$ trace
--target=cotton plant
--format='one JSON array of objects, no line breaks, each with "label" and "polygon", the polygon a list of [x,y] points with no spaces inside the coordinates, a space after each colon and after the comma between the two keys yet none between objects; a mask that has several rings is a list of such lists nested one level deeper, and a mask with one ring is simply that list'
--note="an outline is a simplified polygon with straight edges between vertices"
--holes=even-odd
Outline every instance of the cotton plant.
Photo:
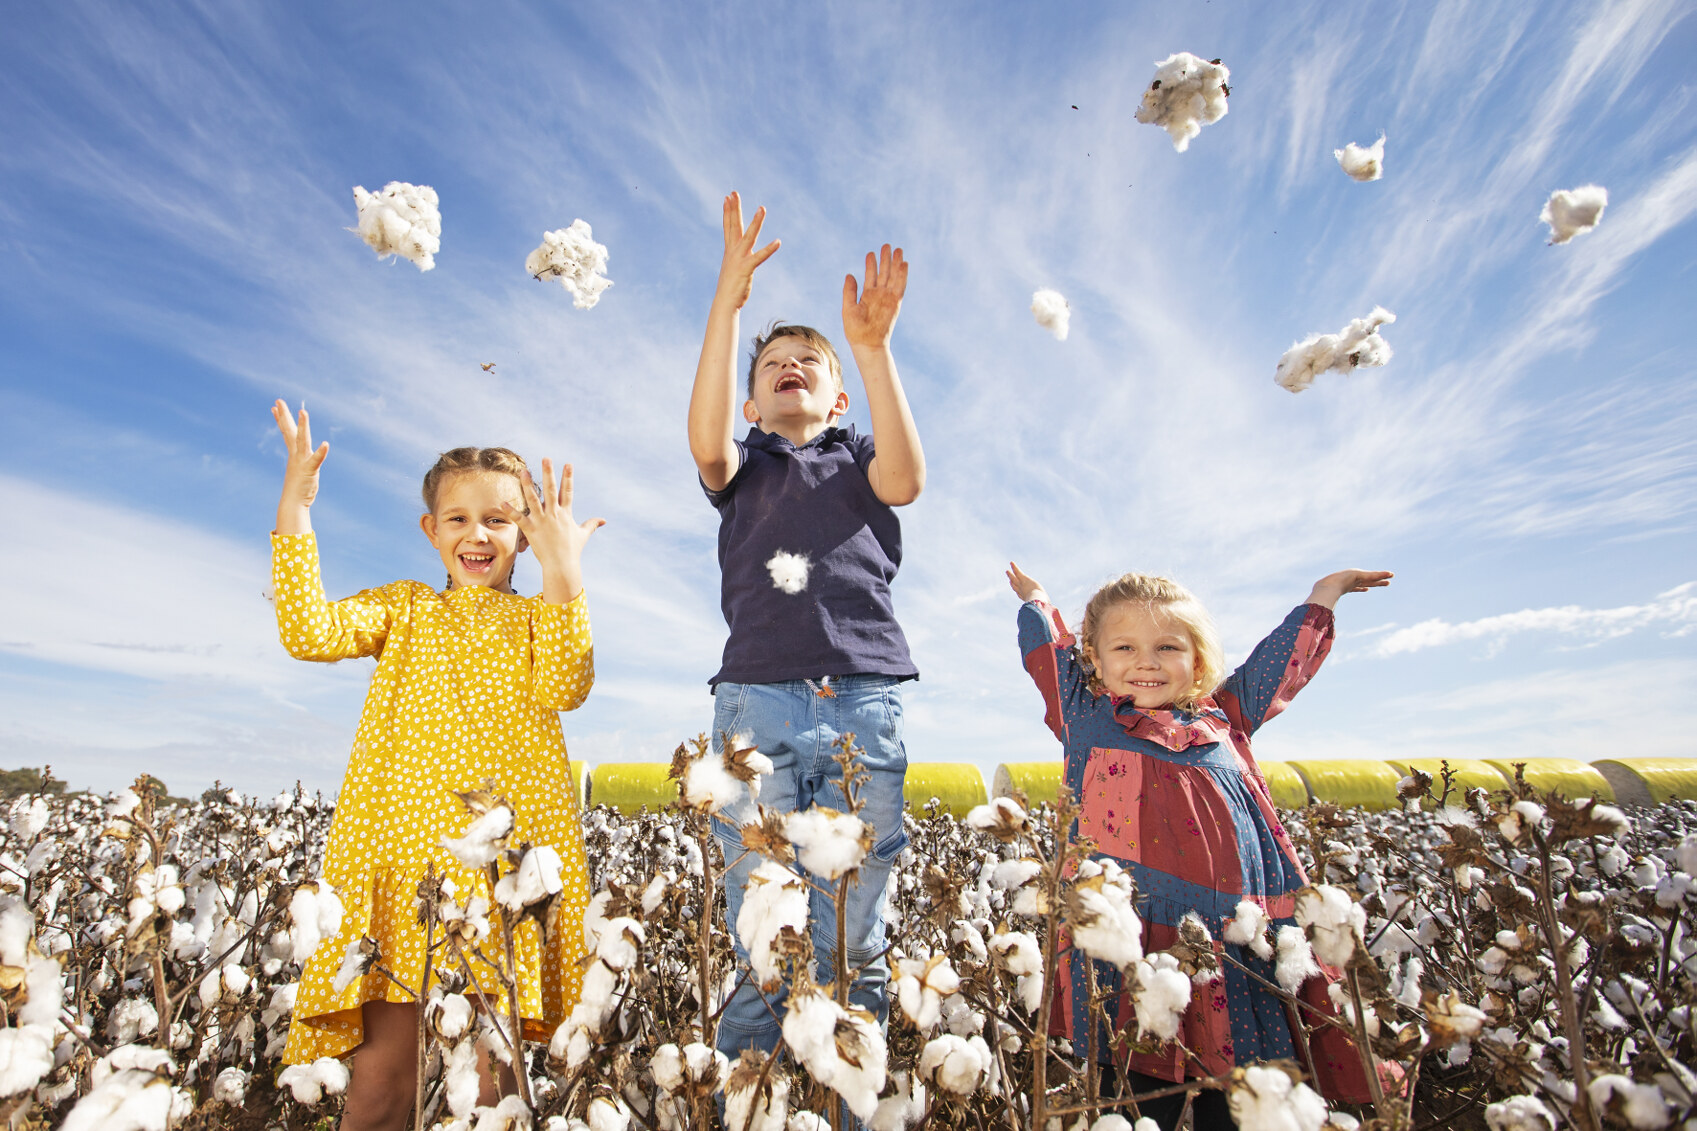
[{"label": "cotton plant", "polygon": [[1299,393],[1311,386],[1317,377],[1326,372],[1350,373],[1360,368],[1383,366],[1392,358],[1392,349],[1379,332],[1382,326],[1395,322],[1397,316],[1376,305],[1365,317],[1355,319],[1336,334],[1315,334],[1295,344],[1280,357],[1275,370],[1275,383],[1293,393]]},{"label": "cotton plant", "polygon": [[1138,122],[1159,126],[1167,131],[1177,152],[1184,153],[1203,126],[1217,122],[1228,112],[1229,83],[1230,71],[1217,59],[1205,61],[1187,52],[1178,52],[1158,62],[1154,78],[1144,92],[1135,117]]},{"label": "cotton plant", "polygon": [[434,256],[440,250],[441,220],[438,195],[433,188],[393,180],[377,193],[372,193],[357,185],[353,190],[358,215],[357,232],[379,257],[398,256],[413,262],[422,272],[434,268]]},{"label": "cotton plant", "polygon": [[608,248],[594,240],[591,226],[579,217],[566,228],[545,232],[541,244],[528,255],[525,262],[525,271],[538,280],[557,279],[572,297],[575,309],[591,309],[598,303],[602,293],[613,284],[604,274],[608,261]]}]

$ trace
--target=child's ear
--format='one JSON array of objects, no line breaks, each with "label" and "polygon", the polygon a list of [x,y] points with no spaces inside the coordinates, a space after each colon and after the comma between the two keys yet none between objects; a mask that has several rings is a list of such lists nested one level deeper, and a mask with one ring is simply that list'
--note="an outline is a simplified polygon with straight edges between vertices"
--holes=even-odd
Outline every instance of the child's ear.
[{"label": "child's ear", "polygon": [[840,389],[830,414],[831,419],[839,418],[847,412],[850,406],[850,401],[846,392]]},{"label": "child's ear", "polygon": [[427,513],[420,516],[419,524],[422,531],[433,546],[437,545],[437,528],[435,519],[433,514]]},{"label": "child's ear", "polygon": [[746,422],[753,424],[759,424],[761,419],[757,408],[752,398],[745,401],[743,408],[743,414]]},{"label": "child's ear", "polygon": [[519,531],[516,547],[516,553],[524,553],[528,548],[528,540],[524,532]]}]

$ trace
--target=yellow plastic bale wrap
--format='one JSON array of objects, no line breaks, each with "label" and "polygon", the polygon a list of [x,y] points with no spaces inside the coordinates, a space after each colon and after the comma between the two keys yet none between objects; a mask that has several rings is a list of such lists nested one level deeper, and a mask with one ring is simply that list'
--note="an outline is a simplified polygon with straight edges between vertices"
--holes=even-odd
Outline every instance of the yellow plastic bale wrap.
[{"label": "yellow plastic bale wrap", "polygon": [[668,778],[670,763],[617,763],[596,765],[590,773],[588,802],[592,805],[607,805],[627,814],[634,814],[643,808],[658,811],[677,799],[677,783]]},{"label": "yellow plastic bale wrap", "polygon": [[1608,782],[1614,791],[1615,798],[1624,804],[1635,805],[1658,804],[1674,800],[1697,800],[1697,758],[1657,757],[1627,757],[1597,760],[1591,764]]},{"label": "yellow plastic bale wrap", "polygon": [[1279,762],[1257,762],[1267,781],[1273,802],[1279,809],[1301,809],[1309,803],[1308,790],[1300,774],[1287,763]]},{"label": "yellow plastic bale wrap", "polygon": [[569,762],[569,771],[580,811],[588,808],[588,798],[590,767],[586,762],[573,760]]},{"label": "yellow plastic bale wrap", "polygon": [[907,809],[917,816],[922,816],[929,801],[933,798],[939,799],[943,811],[962,819],[974,807],[984,804],[988,800],[981,771],[975,765],[958,763],[909,763],[904,782],[904,799]]},{"label": "yellow plastic bale wrap", "polygon": [[[1609,781],[1590,764],[1573,758],[1525,758],[1525,781],[1538,791],[1554,790],[1571,799],[1594,797],[1611,802],[1616,801],[1616,794]],[[1488,764],[1499,770],[1511,783],[1515,774],[1515,760],[1487,759]]]},{"label": "yellow plastic bale wrap", "polygon": [[1043,803],[1053,803],[1057,797],[1063,774],[1063,764],[1060,760],[1001,764],[996,768],[991,794],[996,797],[1007,796],[1017,789],[1025,793],[1029,804],[1033,806]]},{"label": "yellow plastic bale wrap", "polygon": [[[1433,779],[1432,792],[1436,795],[1442,795],[1442,766],[1446,761],[1453,774],[1453,790],[1449,800],[1451,804],[1463,804],[1465,791],[1472,788],[1481,788],[1495,792],[1507,787],[1509,780],[1495,765],[1484,760],[1459,758],[1421,758],[1404,760],[1390,760],[1386,763],[1405,776],[1417,769],[1426,773]],[[1429,799],[1424,802],[1424,808],[1434,808],[1437,804]]]},{"label": "yellow plastic bale wrap", "polygon": [[1286,763],[1300,775],[1309,793],[1317,802],[1376,810],[1394,808],[1398,805],[1396,793],[1397,783],[1403,775],[1384,762],[1361,759],[1338,759],[1334,760],[1300,760]]}]

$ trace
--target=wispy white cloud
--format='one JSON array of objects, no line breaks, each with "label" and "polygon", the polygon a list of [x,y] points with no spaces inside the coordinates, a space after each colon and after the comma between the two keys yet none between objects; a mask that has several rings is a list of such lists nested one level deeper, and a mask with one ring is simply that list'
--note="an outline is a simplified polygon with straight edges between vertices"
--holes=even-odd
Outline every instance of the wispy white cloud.
[{"label": "wispy white cloud", "polygon": [[1664,623],[1672,628],[1668,635],[1683,636],[1697,628],[1697,582],[1688,582],[1662,593],[1648,603],[1601,609],[1567,606],[1526,609],[1455,624],[1437,617],[1393,632],[1379,640],[1369,654],[1384,657],[1475,640],[1501,645],[1508,637],[1530,632],[1544,632],[1595,640],[1624,636],[1642,628]]}]

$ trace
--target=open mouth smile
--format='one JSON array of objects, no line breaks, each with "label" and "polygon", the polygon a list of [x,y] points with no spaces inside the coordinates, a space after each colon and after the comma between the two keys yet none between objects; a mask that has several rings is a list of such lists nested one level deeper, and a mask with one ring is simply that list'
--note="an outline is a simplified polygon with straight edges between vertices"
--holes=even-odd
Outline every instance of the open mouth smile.
[{"label": "open mouth smile", "polygon": [[481,554],[460,554],[459,560],[469,573],[480,573],[488,571],[492,567],[494,559],[493,555]]},{"label": "open mouth smile", "polygon": [[806,379],[798,374],[785,374],[778,379],[774,388],[774,392],[797,391],[806,391],[807,387]]}]

